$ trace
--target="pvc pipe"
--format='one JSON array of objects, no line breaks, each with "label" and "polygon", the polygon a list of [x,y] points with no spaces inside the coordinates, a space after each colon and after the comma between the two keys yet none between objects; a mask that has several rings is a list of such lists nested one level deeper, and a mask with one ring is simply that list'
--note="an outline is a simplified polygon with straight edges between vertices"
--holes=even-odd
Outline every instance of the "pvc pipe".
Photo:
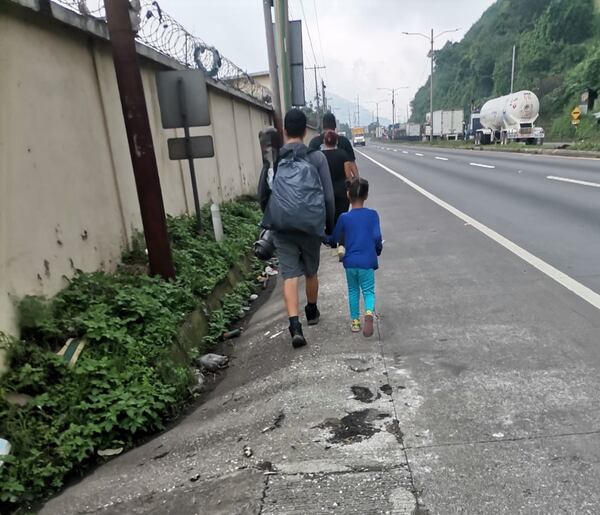
[{"label": "pvc pipe", "polygon": [[215,240],[220,243],[223,240],[224,236],[222,221],[221,217],[220,208],[218,204],[214,203],[211,206],[211,212],[212,222]]}]

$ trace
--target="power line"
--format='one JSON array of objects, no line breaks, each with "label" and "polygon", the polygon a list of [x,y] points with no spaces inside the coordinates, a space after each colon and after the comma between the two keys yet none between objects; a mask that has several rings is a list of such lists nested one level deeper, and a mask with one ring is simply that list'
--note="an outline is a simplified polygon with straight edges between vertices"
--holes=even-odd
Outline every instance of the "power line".
[{"label": "power line", "polygon": [[[313,4],[316,22],[318,34],[320,48],[322,61],[325,65],[327,63],[326,62],[322,44],[322,40],[320,30],[319,18],[317,8],[316,0],[313,0]],[[328,82],[329,82],[328,73],[326,68],[325,70],[325,74],[327,81]]]},{"label": "power line", "polygon": [[315,53],[311,35],[309,27],[308,20],[305,13],[303,2],[303,0],[300,0],[300,4],[307,31],[307,32],[309,39],[311,49],[314,61],[315,66],[316,65],[318,61]]}]

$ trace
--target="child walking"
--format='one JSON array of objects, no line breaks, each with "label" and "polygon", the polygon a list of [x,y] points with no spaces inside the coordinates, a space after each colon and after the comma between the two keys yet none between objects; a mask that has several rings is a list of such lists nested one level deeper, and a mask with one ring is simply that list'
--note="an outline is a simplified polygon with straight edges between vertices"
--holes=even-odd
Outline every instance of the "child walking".
[{"label": "child walking", "polygon": [[360,295],[362,291],[365,308],[363,331],[364,337],[371,337],[374,331],[375,295],[375,271],[378,267],[378,258],[382,250],[382,238],[378,213],[374,210],[363,207],[368,197],[369,185],[367,180],[361,177],[355,177],[350,183],[348,190],[348,196],[351,206],[351,211],[343,214],[339,218],[329,243],[333,246],[343,237],[345,241],[345,255],[343,260],[348,286],[348,295],[352,333],[361,331],[360,310]]}]

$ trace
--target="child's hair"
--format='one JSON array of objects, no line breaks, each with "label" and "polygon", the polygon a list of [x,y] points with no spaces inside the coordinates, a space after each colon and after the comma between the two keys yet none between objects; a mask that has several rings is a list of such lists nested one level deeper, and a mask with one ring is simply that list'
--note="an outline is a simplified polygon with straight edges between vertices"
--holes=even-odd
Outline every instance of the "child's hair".
[{"label": "child's hair", "polygon": [[338,137],[337,133],[333,130],[326,130],[323,137],[325,145],[330,146],[336,146],[338,142]]},{"label": "child's hair", "polygon": [[351,181],[348,187],[348,191],[349,197],[351,201],[364,200],[368,197],[369,189],[369,184],[367,180],[361,177],[354,177]]}]

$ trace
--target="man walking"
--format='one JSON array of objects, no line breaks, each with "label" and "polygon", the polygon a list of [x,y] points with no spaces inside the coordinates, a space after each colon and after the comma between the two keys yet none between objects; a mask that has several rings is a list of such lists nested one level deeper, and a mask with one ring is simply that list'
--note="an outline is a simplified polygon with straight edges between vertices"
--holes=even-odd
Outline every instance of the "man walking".
[{"label": "man walking", "polygon": [[333,188],[326,158],[322,152],[310,150],[303,142],[306,132],[307,119],[303,112],[293,108],[286,115],[284,121],[285,145],[281,148],[271,194],[265,212],[262,226],[273,230],[273,237],[279,261],[280,273],[284,280],[283,293],[289,319],[289,329],[294,349],[307,344],[299,317],[299,304],[298,285],[300,277],[305,276],[307,304],[304,308],[308,325],[317,325],[321,313],[317,307],[319,284],[317,275],[320,261],[320,247],[326,233],[331,234],[335,211]]},{"label": "man walking", "polygon": [[[316,150],[320,150],[324,142],[324,135],[327,130],[336,130],[336,119],[334,113],[328,112],[324,114],[322,122],[323,128],[323,133],[313,138],[309,144],[309,148]],[[358,176],[358,169],[356,163],[356,159],[351,142],[344,135],[338,135],[338,140],[337,147],[345,151],[349,157],[352,176]]]}]

